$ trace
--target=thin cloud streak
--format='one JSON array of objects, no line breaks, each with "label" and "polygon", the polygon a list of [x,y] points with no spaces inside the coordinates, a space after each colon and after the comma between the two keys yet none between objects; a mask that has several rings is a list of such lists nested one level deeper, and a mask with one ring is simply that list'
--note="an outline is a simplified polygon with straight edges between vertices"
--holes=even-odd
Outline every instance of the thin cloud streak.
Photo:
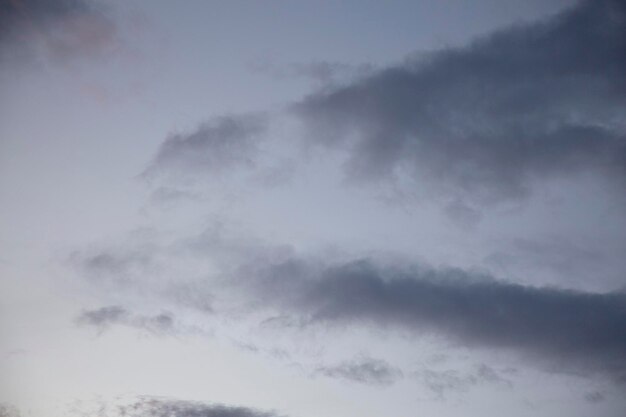
[{"label": "thin cloud streak", "polygon": [[133,314],[125,308],[118,306],[107,306],[92,310],[84,310],[76,319],[76,324],[83,326],[88,326],[95,327],[101,333],[113,326],[120,325],[146,331],[154,335],[170,335],[175,333],[179,330],[174,317],[171,313],[165,312],[155,315],[149,315]]},{"label": "thin cloud streak", "polygon": [[243,407],[230,406],[189,401],[176,400],[152,398],[142,398],[133,404],[120,407],[120,415],[131,417],[280,417],[277,413],[261,411],[255,409]]},{"label": "thin cloud streak", "polygon": [[320,375],[331,378],[340,379],[363,384],[379,386],[387,386],[392,385],[399,380],[403,378],[403,374],[401,370],[392,366],[384,360],[365,357],[343,362],[333,365],[320,366],[315,370],[314,375]]}]

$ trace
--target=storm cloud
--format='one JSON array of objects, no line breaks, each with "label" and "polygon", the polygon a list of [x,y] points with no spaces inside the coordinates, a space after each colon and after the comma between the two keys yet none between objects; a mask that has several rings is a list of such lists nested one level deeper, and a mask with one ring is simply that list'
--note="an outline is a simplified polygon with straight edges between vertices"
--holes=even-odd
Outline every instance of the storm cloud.
[{"label": "storm cloud", "polygon": [[543,22],[517,25],[479,39],[465,47],[440,50],[381,71],[346,86],[313,94],[292,107],[304,123],[311,143],[347,151],[347,171],[350,178],[361,181],[407,175],[422,189],[432,185],[440,193],[451,193],[474,201],[491,202],[520,197],[529,193],[532,181],[589,171],[609,179],[623,192],[626,169],[626,85],[623,75],[626,71],[626,3],[618,0],[585,1]]}]

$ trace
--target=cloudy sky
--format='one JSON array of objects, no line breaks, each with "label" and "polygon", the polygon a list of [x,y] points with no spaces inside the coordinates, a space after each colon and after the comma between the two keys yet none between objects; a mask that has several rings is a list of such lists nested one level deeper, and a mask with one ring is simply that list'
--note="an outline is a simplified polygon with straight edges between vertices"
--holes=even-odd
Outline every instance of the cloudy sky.
[{"label": "cloudy sky", "polygon": [[620,417],[626,415],[626,5],[623,0],[456,0],[176,1],[0,0],[0,417],[242,417],[525,416]]}]

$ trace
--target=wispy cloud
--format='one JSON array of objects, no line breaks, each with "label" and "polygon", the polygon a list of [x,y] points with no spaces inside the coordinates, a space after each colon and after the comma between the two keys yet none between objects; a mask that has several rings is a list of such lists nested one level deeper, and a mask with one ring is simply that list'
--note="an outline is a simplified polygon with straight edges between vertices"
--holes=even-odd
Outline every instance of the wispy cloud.
[{"label": "wispy cloud", "polygon": [[464,392],[475,386],[487,384],[495,384],[507,387],[513,386],[510,381],[503,377],[494,369],[484,364],[480,364],[473,370],[469,372],[464,372],[457,370],[449,369],[445,370],[427,369],[422,369],[412,372],[410,376],[414,378],[428,389],[441,398],[451,392]]},{"label": "wispy cloud", "polygon": [[386,386],[394,384],[398,380],[404,377],[401,370],[392,366],[384,360],[365,357],[349,361],[342,362],[333,366],[320,366],[315,370],[314,375],[320,375],[331,378],[343,379],[354,382],[372,385]]},{"label": "wispy cloud", "polygon": [[146,331],[154,335],[161,335],[174,334],[182,329],[177,325],[173,314],[166,312],[162,312],[156,315],[151,315],[133,314],[125,308],[118,306],[107,306],[92,310],[84,310],[76,319],[76,324],[83,326],[91,326],[96,328],[100,333],[106,330],[112,326],[120,325],[142,330]]},{"label": "wispy cloud", "polygon": [[199,402],[177,400],[145,397],[137,400],[135,403],[119,407],[119,414],[111,414],[132,417],[239,417],[279,417],[279,414],[244,407],[223,405],[219,404],[210,404]]},{"label": "wispy cloud", "polygon": [[76,58],[96,56],[115,47],[119,41],[116,25],[111,17],[101,8],[93,2],[81,0],[1,0],[0,5],[0,64],[31,62],[38,59],[53,62],[66,62]]},{"label": "wispy cloud", "polygon": [[16,407],[13,406],[9,404],[5,404],[3,403],[1,404],[0,405],[0,417],[20,417],[21,415]]},{"label": "wispy cloud", "polygon": [[220,174],[227,170],[235,168],[252,168],[255,164],[255,158],[259,151],[259,138],[267,130],[267,116],[260,114],[226,116],[215,119],[200,126],[194,132],[171,135],[161,146],[155,158],[142,175],[146,178],[177,176],[188,177]]}]

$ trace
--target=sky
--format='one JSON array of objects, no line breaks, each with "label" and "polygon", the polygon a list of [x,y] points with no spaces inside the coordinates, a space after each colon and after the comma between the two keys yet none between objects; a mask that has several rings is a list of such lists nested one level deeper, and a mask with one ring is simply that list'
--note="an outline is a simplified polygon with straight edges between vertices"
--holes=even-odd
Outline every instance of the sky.
[{"label": "sky", "polygon": [[240,417],[523,416],[620,417],[626,415],[626,3],[622,0],[332,1],[0,0],[0,417]]}]

